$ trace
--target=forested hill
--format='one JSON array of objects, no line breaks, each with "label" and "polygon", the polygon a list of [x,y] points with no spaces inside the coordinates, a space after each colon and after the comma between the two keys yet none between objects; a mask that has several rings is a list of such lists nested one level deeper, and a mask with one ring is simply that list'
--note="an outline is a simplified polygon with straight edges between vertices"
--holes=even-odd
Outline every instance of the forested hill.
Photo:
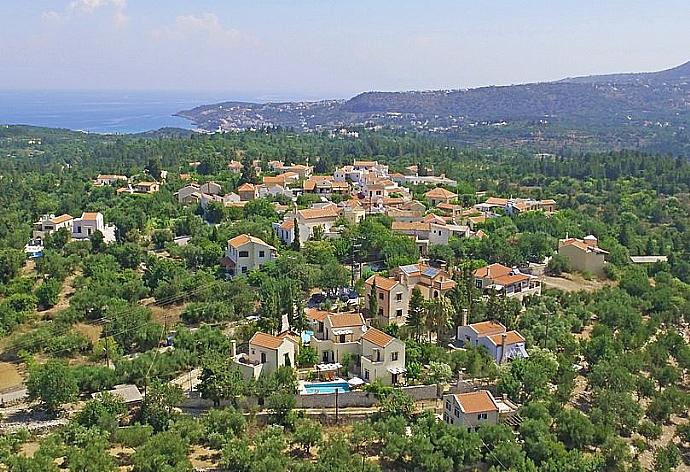
[{"label": "forested hill", "polygon": [[281,126],[306,131],[356,125],[387,126],[439,134],[471,144],[485,147],[522,145],[545,150],[559,150],[570,146],[584,151],[610,149],[632,149],[690,155],[690,62],[675,68],[653,73],[623,74],[570,78],[555,82],[455,90],[391,92],[365,92],[345,101],[297,102],[259,104],[253,103],[229,102],[199,107],[178,113],[208,131],[244,129],[267,126]]}]

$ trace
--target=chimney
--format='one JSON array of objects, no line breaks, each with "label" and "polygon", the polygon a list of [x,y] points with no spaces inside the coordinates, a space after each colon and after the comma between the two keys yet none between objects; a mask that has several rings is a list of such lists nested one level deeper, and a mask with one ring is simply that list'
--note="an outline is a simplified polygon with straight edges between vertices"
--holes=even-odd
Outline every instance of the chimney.
[{"label": "chimney", "polygon": [[236,340],[231,340],[231,356],[234,360],[236,358],[237,354],[237,344]]},{"label": "chimney", "polygon": [[462,326],[467,326],[468,324],[468,309],[462,309]]},{"label": "chimney", "polygon": [[501,354],[499,362],[499,364],[503,364],[505,357],[506,345],[507,333],[502,333],[501,336]]}]

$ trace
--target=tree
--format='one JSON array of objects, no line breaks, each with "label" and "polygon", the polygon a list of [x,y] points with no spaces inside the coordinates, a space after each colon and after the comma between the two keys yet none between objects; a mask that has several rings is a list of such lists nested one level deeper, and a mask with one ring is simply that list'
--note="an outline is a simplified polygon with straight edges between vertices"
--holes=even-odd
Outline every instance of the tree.
[{"label": "tree", "polygon": [[590,420],[584,414],[577,410],[566,408],[559,413],[556,419],[556,433],[559,439],[566,444],[567,447],[572,448],[581,449],[592,443],[594,435],[594,428]]},{"label": "tree", "polygon": [[406,325],[413,331],[415,341],[419,342],[421,334],[421,332],[425,325],[425,300],[419,287],[415,286],[413,289],[408,307],[408,315],[406,321]]},{"label": "tree", "polygon": [[19,270],[23,264],[25,259],[24,253],[20,250],[9,248],[0,249],[0,283],[6,284],[17,275]]},{"label": "tree", "polygon": [[379,311],[378,302],[377,277],[375,276],[372,284],[368,299],[368,311],[369,317],[376,317]]},{"label": "tree", "polygon": [[570,272],[571,268],[569,260],[564,256],[559,254],[555,254],[549,261],[546,269],[549,274],[555,276],[560,276],[564,272]]},{"label": "tree", "polygon": [[98,430],[87,430],[84,436],[80,438],[76,443],[68,448],[66,455],[65,462],[70,471],[79,472],[108,472],[117,470],[117,465],[113,456],[108,453],[110,446],[107,439],[107,435]]},{"label": "tree", "polygon": [[163,249],[167,243],[173,241],[173,234],[171,230],[166,228],[167,229],[163,229],[155,230],[152,236],[152,241],[156,249]]},{"label": "tree", "polygon": [[149,387],[144,400],[140,414],[142,422],[151,425],[155,431],[162,431],[167,429],[172,421],[176,416],[175,408],[181,404],[184,398],[184,394],[178,386],[155,380]]},{"label": "tree", "polygon": [[296,399],[294,394],[280,391],[270,394],[266,401],[266,406],[270,413],[272,422],[285,426],[289,426],[292,421],[291,414],[296,405]]},{"label": "tree", "polygon": [[256,170],[252,158],[247,155],[243,160],[243,165],[239,182],[239,186],[245,183],[257,183],[258,180]]},{"label": "tree", "polygon": [[429,332],[435,331],[437,344],[441,342],[441,333],[445,332],[448,328],[452,327],[452,323],[454,318],[454,309],[449,299],[442,295],[441,295],[426,302],[426,320],[427,328]]},{"label": "tree", "polygon": [[299,445],[305,453],[309,453],[311,448],[320,442],[322,437],[322,429],[320,424],[314,421],[305,418],[298,421],[295,426],[295,430],[293,436],[293,442]]},{"label": "tree", "polygon": [[442,384],[447,383],[452,377],[452,371],[451,367],[447,364],[442,362],[432,361],[429,364],[428,376],[429,380],[433,383]]},{"label": "tree", "polygon": [[96,427],[102,430],[112,432],[118,427],[118,417],[127,412],[126,407],[121,398],[108,392],[103,392],[96,398],[87,402],[83,410],[78,413],[75,418],[76,422],[81,425],[88,428]]},{"label": "tree", "polygon": [[292,250],[299,252],[301,247],[300,232],[300,230],[297,218],[293,218],[293,234],[294,232],[293,240],[290,246]]},{"label": "tree", "polygon": [[212,224],[220,224],[225,218],[225,207],[219,202],[212,201],[207,204],[205,210],[204,217],[208,223]]},{"label": "tree", "polygon": [[62,405],[76,400],[78,392],[78,387],[76,379],[72,370],[66,363],[56,360],[51,359],[46,364],[33,366],[30,370],[27,385],[28,395],[31,400],[39,399],[45,408],[52,414],[57,413]]},{"label": "tree", "polygon": [[393,389],[380,401],[379,412],[383,418],[399,416],[405,418],[410,418],[414,410],[414,400],[407,394],[401,390],[397,389]]},{"label": "tree", "polygon": [[56,305],[59,299],[59,296],[62,286],[61,282],[56,279],[50,278],[44,281],[36,290],[36,295],[39,306],[45,309],[50,308]]},{"label": "tree", "polygon": [[254,455],[251,449],[249,440],[245,438],[231,437],[227,442],[222,451],[222,465],[228,470],[239,472],[250,472],[254,463]]},{"label": "tree", "polygon": [[149,158],[146,168],[146,170],[153,179],[158,180],[161,178],[161,174],[162,170],[161,160],[160,156],[157,156]]},{"label": "tree", "polygon": [[188,458],[189,444],[178,432],[170,430],[162,432],[154,435],[148,442],[141,447],[137,449],[133,456],[132,461],[134,465],[134,472],[159,472],[163,471],[178,472],[191,472],[193,468]]},{"label": "tree", "polygon": [[89,239],[91,243],[92,251],[96,253],[102,252],[105,248],[105,244],[104,237],[103,233],[97,230],[90,235]]}]

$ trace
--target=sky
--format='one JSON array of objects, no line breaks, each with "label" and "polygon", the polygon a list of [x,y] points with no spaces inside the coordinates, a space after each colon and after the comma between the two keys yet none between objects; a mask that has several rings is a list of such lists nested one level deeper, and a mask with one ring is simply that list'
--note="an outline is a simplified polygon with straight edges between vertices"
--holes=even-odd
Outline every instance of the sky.
[{"label": "sky", "polygon": [[654,71],[690,61],[690,9],[687,0],[419,0],[353,0],[345,1],[315,0],[0,0],[0,90],[32,89],[53,90],[152,90],[217,91],[274,98],[346,98],[362,91],[465,88],[553,80],[570,76],[633,71]]}]

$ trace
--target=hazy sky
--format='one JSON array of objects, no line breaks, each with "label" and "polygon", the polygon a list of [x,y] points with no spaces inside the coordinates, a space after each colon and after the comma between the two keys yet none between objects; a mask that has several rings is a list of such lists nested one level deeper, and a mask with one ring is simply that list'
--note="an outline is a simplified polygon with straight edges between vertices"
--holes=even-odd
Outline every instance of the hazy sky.
[{"label": "hazy sky", "polygon": [[289,97],[346,97],[365,90],[391,90],[457,88],[557,79],[573,75],[664,69],[690,60],[690,6],[687,0],[442,0],[351,0],[347,1],[313,0],[0,0],[0,89],[143,89],[218,90]]}]

